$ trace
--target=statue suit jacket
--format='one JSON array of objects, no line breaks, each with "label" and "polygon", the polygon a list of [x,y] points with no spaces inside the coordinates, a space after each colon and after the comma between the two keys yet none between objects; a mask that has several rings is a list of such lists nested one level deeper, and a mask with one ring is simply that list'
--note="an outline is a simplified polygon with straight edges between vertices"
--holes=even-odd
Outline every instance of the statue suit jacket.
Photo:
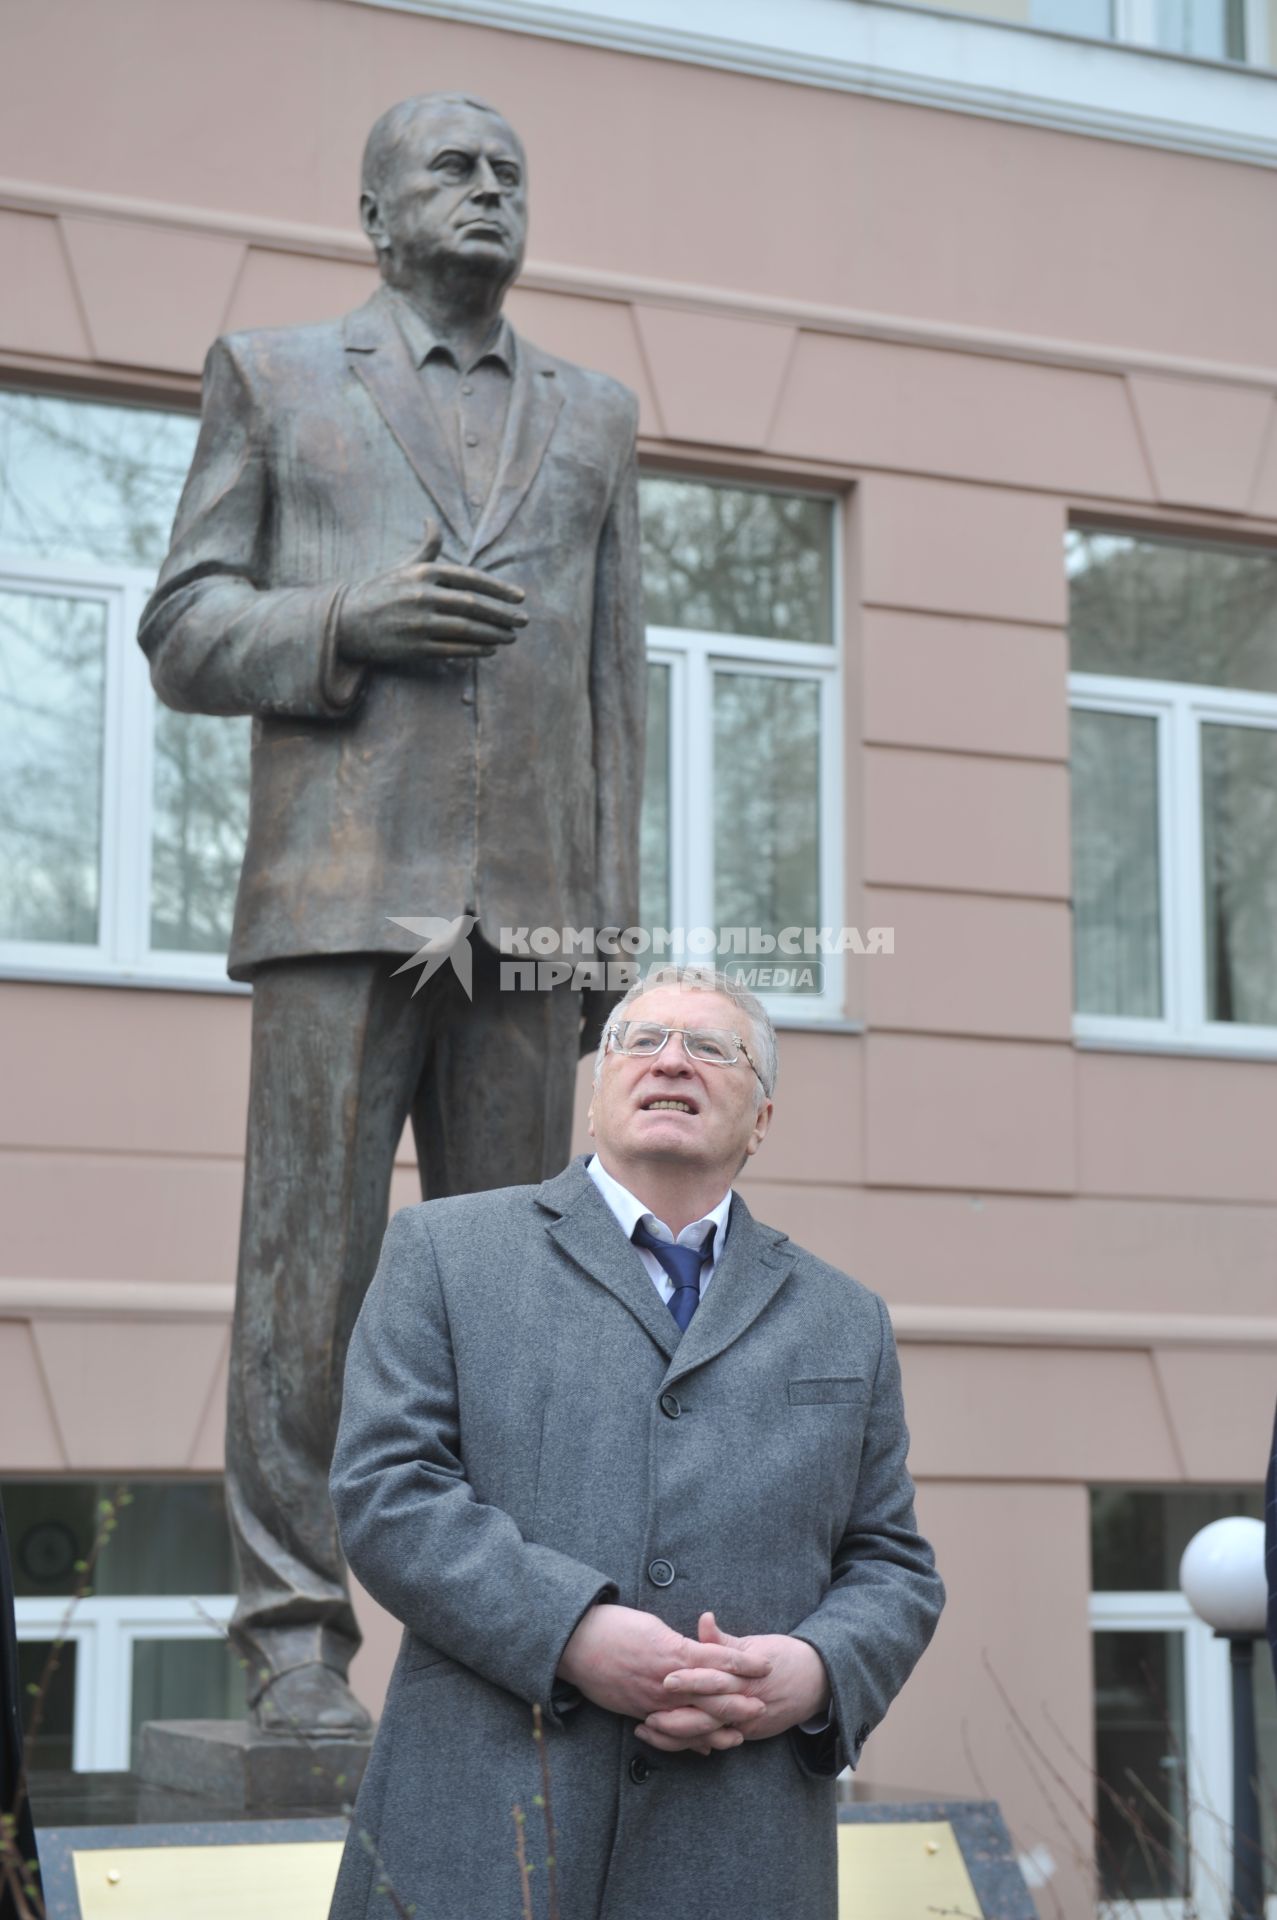
[{"label": "statue suit jacket", "polygon": [[[254,715],[250,823],[230,954],[231,975],[246,978],[262,960],[344,952],[411,951],[418,943],[387,916],[474,914],[491,945],[503,926],[616,926],[635,922],[645,686],[634,451],[637,403],[623,386],[518,342],[506,434],[488,503],[473,519],[450,448],[450,423],[438,417],[382,290],[345,322],[234,335],[216,342],[206,364],[202,429],[165,563],[139,632],[160,697],[181,711]],[[343,585],[393,566],[420,549],[427,515],[442,526],[444,556],[523,584],[530,622],[512,645],[474,664],[440,660],[419,676],[377,670],[354,676],[335,660],[335,633]]]},{"label": "statue suit jacket", "polygon": [[[683,1336],[579,1159],[547,1184],[434,1201],[396,1215],[351,1343],[332,1489],[343,1545],[358,1579],[406,1628],[338,1882],[332,1920],[371,1920],[390,1906],[376,1891],[380,1874],[431,1920],[517,1920],[520,1910],[511,1807],[524,1808],[538,1920],[548,1913],[531,1703],[545,1714],[563,1920],[630,1920],[693,1914],[709,1920],[835,1920],[835,1770],[858,1753],[929,1640],[944,1597],[929,1547],[916,1530],[897,1362],[884,1305],[855,1282],[756,1222],[736,1195],[723,1257],[700,1309]],[[587,1606],[608,1598],[648,1610],[693,1637],[700,1612],[712,1606],[727,1631],[793,1631],[819,1649],[832,1680],[834,1730],[819,1736],[792,1733],[710,1757],[658,1754],[633,1738],[632,1724],[581,1699],[554,1676],[564,1645]]]}]

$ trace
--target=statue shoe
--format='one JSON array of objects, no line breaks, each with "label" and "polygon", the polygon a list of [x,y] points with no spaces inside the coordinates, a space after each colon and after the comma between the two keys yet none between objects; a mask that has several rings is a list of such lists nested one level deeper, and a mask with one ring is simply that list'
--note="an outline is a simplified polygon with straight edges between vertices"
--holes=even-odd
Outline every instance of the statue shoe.
[{"label": "statue shoe", "polygon": [[250,1721],[256,1732],[281,1736],[341,1738],[359,1738],[367,1735],[372,1729],[372,1718],[354,1695],[340,1672],[316,1662],[281,1671],[270,1678],[250,1705]]}]

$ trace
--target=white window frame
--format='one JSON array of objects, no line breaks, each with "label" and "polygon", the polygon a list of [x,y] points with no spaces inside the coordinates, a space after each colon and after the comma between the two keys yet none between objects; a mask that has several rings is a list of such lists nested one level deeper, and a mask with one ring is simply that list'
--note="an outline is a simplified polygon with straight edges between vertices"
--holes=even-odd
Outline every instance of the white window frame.
[{"label": "white window frame", "polygon": [[60,1639],[76,1647],[71,1765],[74,1772],[127,1771],[130,1765],[134,1649],[137,1643],[156,1639],[194,1641],[224,1638],[236,1604],[233,1594],[197,1596],[91,1596],[72,1604],[66,1596],[19,1598],[14,1602],[17,1641],[43,1643]]},{"label": "white window frame", "polygon": [[[844,821],[843,816],[843,671],[837,612],[841,604],[838,500],[827,498],[832,519],[831,640],[826,644],[650,625],[647,630],[647,662],[669,668],[669,929],[689,929],[714,924],[714,791],[713,674],[718,669],[816,684],[819,698],[818,871],[820,925],[838,930],[843,926]],[[745,966],[819,964],[823,986],[819,994],[757,993],[774,1021],[787,1027],[824,1024],[844,1014],[844,964],[838,953],[794,956],[778,951],[770,955],[674,955],[726,967],[738,961]],[[706,476],[686,476],[718,485]]]},{"label": "white window frame", "polygon": [[[1181,1591],[1095,1592],[1089,1598],[1090,1631],[1179,1633],[1183,1638],[1190,1884],[1188,1900],[1120,1902],[1114,1908],[1097,1903],[1099,1919],[1127,1920],[1132,1913],[1145,1920],[1228,1920],[1231,1904],[1232,1863],[1231,1856],[1233,1770],[1230,1654],[1228,1644],[1194,1614]],[[1267,1901],[1269,1920],[1277,1920],[1276,1895]]]},{"label": "white window frame", "polygon": [[136,641],[137,629],[155,578],[148,570],[103,564],[52,563],[0,554],[0,591],[98,602],[106,608],[100,820],[98,940],[92,944],[0,940],[0,978],[205,989],[243,993],[250,989],[225,978],[225,954],[190,954],[154,948],[150,945],[156,699],[150,683],[148,664]]},{"label": "white window frame", "polygon": [[1277,731],[1277,695],[1110,675],[1070,673],[1069,709],[1152,719],[1157,728],[1159,900],[1163,1014],[1158,1018],[1074,1012],[1074,1035],[1079,1041],[1099,1044],[1277,1058],[1277,1026],[1208,1020],[1205,1011],[1205,907],[1200,727],[1212,723]]},{"label": "white window frame", "polygon": [[[1112,0],[1114,28],[1112,38],[1116,43],[1157,51],[1175,51],[1161,48],[1156,29],[1156,0]],[[1269,32],[1266,0],[1244,0],[1242,25],[1244,49],[1241,65],[1265,68],[1269,57]],[[1197,58],[1204,56],[1186,55],[1180,57]]]}]

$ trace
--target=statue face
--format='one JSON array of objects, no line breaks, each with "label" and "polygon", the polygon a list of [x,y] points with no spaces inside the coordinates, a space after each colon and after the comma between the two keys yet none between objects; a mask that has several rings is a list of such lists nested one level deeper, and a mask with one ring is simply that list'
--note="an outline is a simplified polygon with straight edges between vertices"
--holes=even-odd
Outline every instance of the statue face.
[{"label": "statue face", "polygon": [[461,103],[443,103],[415,118],[378,193],[365,193],[361,203],[366,231],[382,251],[383,272],[392,285],[410,287],[414,281],[435,278],[442,272],[511,282],[522,264],[527,225],[526,163],[518,138],[501,118]]}]

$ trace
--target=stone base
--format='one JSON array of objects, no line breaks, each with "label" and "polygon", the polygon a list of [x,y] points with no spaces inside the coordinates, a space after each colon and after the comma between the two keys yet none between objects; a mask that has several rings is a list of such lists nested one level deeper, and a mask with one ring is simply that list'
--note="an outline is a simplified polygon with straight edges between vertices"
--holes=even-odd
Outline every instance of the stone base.
[{"label": "stone base", "polygon": [[146,1786],[179,1794],[202,1796],[228,1809],[265,1813],[299,1809],[339,1811],[353,1802],[371,1751],[372,1735],[337,1737],[259,1734],[244,1721],[200,1721],[149,1722],[142,1728],[136,1774]]}]

